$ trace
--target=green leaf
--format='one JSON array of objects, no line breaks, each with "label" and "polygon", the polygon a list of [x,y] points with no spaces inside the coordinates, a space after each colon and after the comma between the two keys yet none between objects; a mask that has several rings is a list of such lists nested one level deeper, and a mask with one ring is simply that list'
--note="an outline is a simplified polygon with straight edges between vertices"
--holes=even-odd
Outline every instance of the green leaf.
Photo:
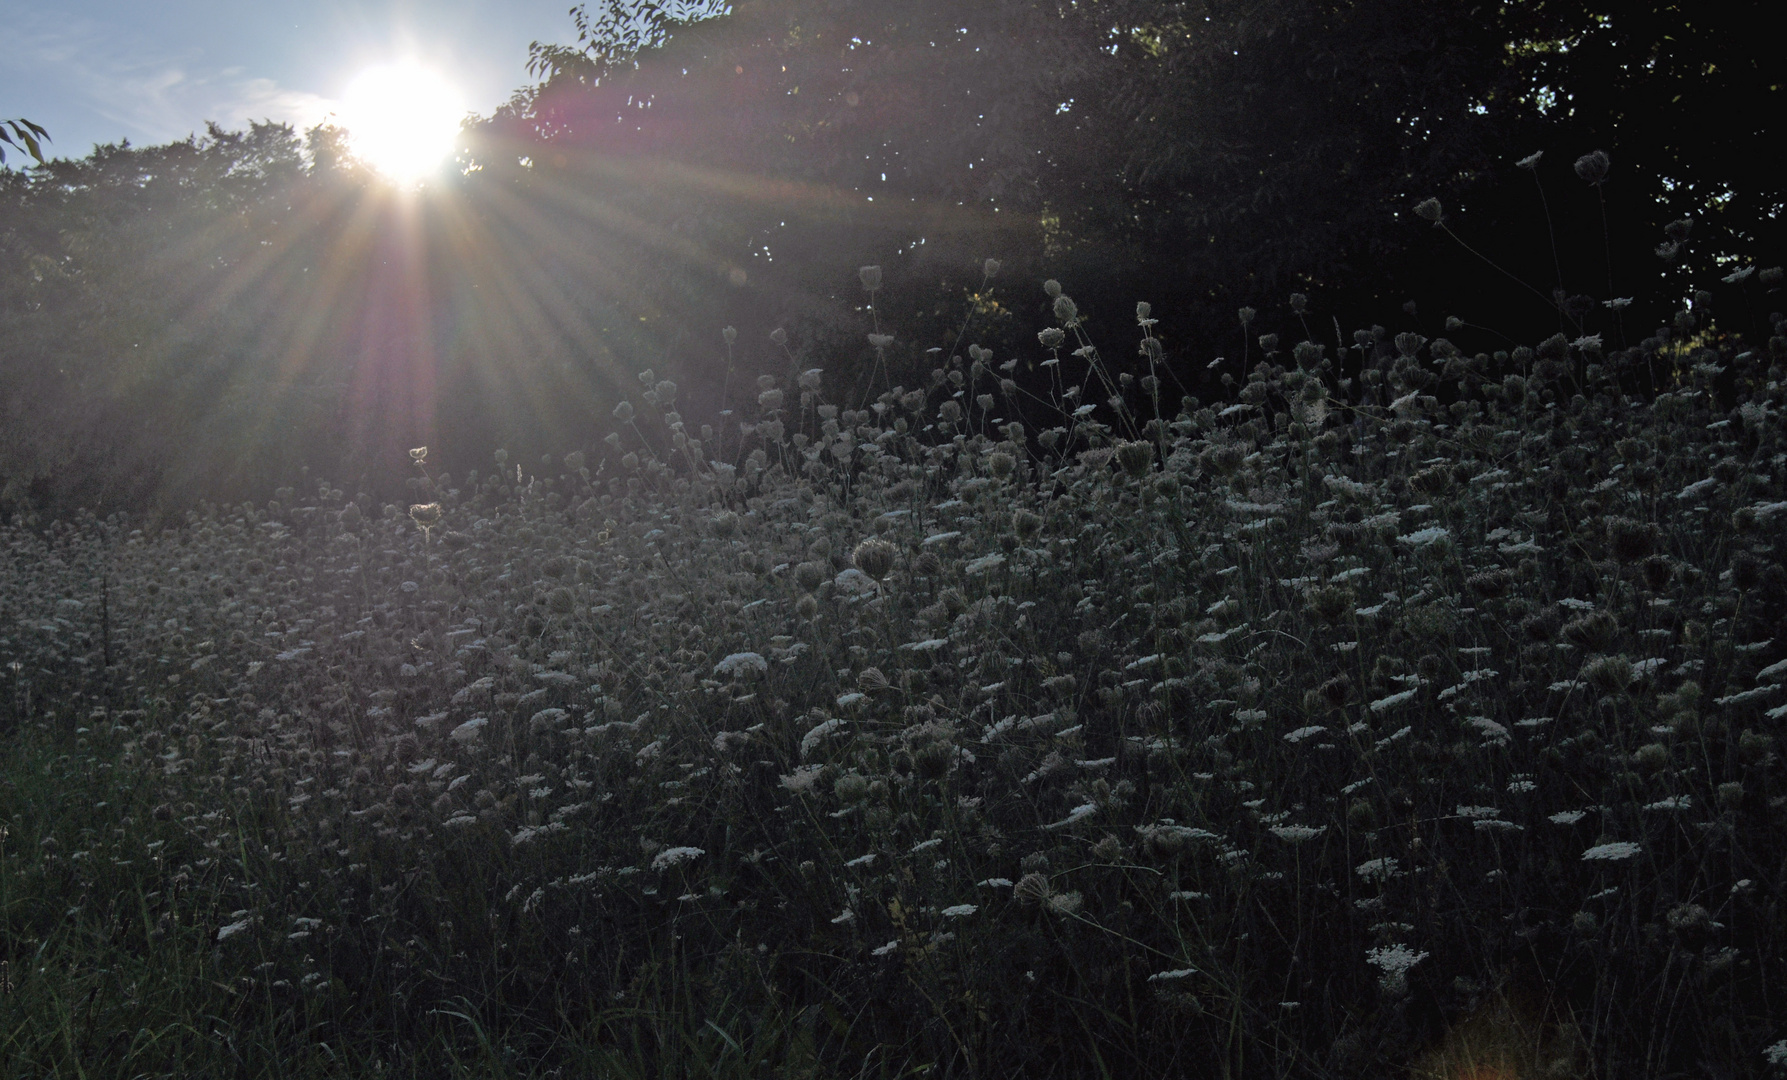
[{"label": "green leaf", "polygon": [[[0,122],[0,141],[10,146],[23,149],[39,164],[46,163],[40,140],[48,141],[49,137],[46,129],[27,119],[19,118]],[[4,150],[0,150],[0,163],[4,163],[6,159]]]}]

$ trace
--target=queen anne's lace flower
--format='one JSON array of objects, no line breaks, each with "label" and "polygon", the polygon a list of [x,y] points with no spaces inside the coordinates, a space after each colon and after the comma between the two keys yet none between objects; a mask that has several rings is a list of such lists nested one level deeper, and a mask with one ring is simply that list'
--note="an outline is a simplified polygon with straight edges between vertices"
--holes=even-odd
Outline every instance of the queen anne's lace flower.
[{"label": "queen anne's lace flower", "polygon": [[691,862],[707,853],[704,849],[690,846],[668,847],[656,854],[651,863],[652,870],[662,870]]},{"label": "queen anne's lace flower", "polygon": [[714,668],[714,674],[722,675],[764,674],[768,669],[768,662],[761,654],[754,652],[741,652],[730,654],[721,660]]}]

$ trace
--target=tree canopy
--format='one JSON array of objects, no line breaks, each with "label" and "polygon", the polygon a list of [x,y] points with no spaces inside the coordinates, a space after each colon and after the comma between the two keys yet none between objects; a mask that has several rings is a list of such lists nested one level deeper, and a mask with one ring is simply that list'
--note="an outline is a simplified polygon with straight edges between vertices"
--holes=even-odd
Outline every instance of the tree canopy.
[{"label": "tree canopy", "polygon": [[[1237,305],[1280,306],[1291,290],[1325,294],[1356,311],[1417,298],[1437,316],[1472,297],[1501,294],[1501,273],[1424,234],[1409,210],[1424,197],[1440,196],[1495,261],[1539,288],[1608,299],[1607,267],[1652,254],[1669,220],[1700,219],[1690,265],[1711,265],[1753,244],[1778,245],[1781,184],[1748,149],[1766,141],[1781,89],[1753,28],[1763,9],[1748,2],[1690,14],[1678,4],[1431,4],[1402,0],[1199,0],[984,0],[978,3],[751,0],[720,17],[682,24],[649,1],[610,0],[593,15],[579,8],[577,46],[535,46],[539,82],[490,123],[491,148],[576,170],[588,159],[675,162],[709,184],[681,201],[658,189],[675,213],[696,205],[724,224],[713,245],[732,260],[759,259],[764,245],[831,282],[847,281],[830,262],[915,255],[913,279],[933,291],[943,266],[965,274],[987,254],[1121,303],[1147,294],[1187,338],[1229,329]],[[1616,163],[1604,188],[1589,191],[1569,172],[1571,161],[1599,148]],[[1517,160],[1548,150],[1538,176],[1559,213],[1551,222]],[[1512,335],[1558,320],[1556,308],[1527,313]],[[812,206],[808,231],[788,219]],[[839,245],[856,249],[834,261],[823,253]],[[651,25],[632,37],[614,28]]]},{"label": "tree canopy", "polygon": [[[713,415],[746,376],[824,366],[832,382],[922,382],[950,352],[978,342],[1004,359],[1041,360],[1034,333],[1052,320],[1042,280],[1063,281],[1108,357],[1130,351],[1134,303],[1150,301],[1169,372],[1195,393],[1221,393],[1206,365],[1272,330],[1346,347],[1358,327],[1447,335],[1469,354],[1565,331],[1631,345],[1670,318],[1692,290],[1779,255],[1784,190],[1767,154],[1782,88],[1749,0],[1704,11],[1658,2],[1604,9],[1585,0],[1453,5],[1400,0],[750,0],[735,4],[607,0],[573,12],[574,41],[534,46],[531,85],[466,131],[460,171],[417,199],[394,195],[355,162],[340,130],[263,124],[144,149],[122,143],[23,172],[0,169],[0,506],[180,505],[202,492],[247,497],[302,468],[376,485],[401,483],[406,447],[430,442],[453,470],[485,466],[495,444],[535,453],[593,445],[640,368],[677,378],[690,416]],[[857,275],[864,265],[883,267],[874,294]]]}]

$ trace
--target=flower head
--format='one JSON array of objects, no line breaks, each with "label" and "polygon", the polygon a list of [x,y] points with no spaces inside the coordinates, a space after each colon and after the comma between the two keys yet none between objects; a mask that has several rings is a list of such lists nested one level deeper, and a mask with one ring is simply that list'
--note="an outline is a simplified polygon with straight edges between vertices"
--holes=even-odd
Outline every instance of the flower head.
[{"label": "flower head", "polygon": [[1325,830],[1326,826],[1316,827],[1289,825],[1271,826],[1270,831],[1278,838],[1294,844],[1298,844],[1321,835]]},{"label": "flower head", "polygon": [[721,660],[713,670],[715,675],[735,676],[749,674],[765,674],[768,669],[768,662],[761,654],[749,651],[730,654]]},{"label": "flower head", "polygon": [[416,504],[409,507],[408,515],[420,527],[426,530],[438,525],[442,518],[442,505],[436,501],[424,504]]},{"label": "flower head", "polygon": [[690,862],[704,855],[704,849],[690,846],[669,847],[659,852],[653,859],[651,864],[652,870],[662,870]]},{"label": "flower head", "polygon": [[1371,949],[1367,953],[1367,961],[1388,973],[1400,973],[1405,972],[1429,956],[1428,951],[1416,952],[1405,945],[1397,944],[1391,946]]},{"label": "flower head", "polygon": [[1574,166],[1576,172],[1581,179],[1594,186],[1600,186],[1606,178],[1610,165],[1610,159],[1603,150],[1596,150],[1577,159]]},{"label": "flower head", "polygon": [[852,554],[852,560],[855,567],[875,580],[882,580],[892,571],[896,549],[891,544],[877,538],[871,538],[863,541],[857,545]]}]

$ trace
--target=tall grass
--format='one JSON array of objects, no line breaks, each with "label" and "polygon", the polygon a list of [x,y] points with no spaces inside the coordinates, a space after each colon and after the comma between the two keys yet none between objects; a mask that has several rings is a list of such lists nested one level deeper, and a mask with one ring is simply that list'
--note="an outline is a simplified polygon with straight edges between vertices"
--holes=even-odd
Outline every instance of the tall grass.
[{"label": "tall grass", "polygon": [[115,518],[0,531],[5,778],[0,785],[0,1076],[1188,1076],[1221,1077],[1753,1075],[1782,1056],[1782,702],[1787,650],[1781,335],[1764,352],[1661,335],[1609,356],[1590,338],[1469,357],[1446,341],[1362,330],[1344,356],[1271,337],[1229,403],[1174,399],[1144,305],[1133,364],[1108,362],[1052,282],[1058,322],[1040,338],[1051,369],[1029,389],[983,349],[842,408],[819,370],[760,378],[747,422],[721,436],[676,414],[677,387],[647,371],[605,450],[450,477],[417,449],[414,506],[383,506],[323,481],[260,505],[210,507],[155,535]]}]

